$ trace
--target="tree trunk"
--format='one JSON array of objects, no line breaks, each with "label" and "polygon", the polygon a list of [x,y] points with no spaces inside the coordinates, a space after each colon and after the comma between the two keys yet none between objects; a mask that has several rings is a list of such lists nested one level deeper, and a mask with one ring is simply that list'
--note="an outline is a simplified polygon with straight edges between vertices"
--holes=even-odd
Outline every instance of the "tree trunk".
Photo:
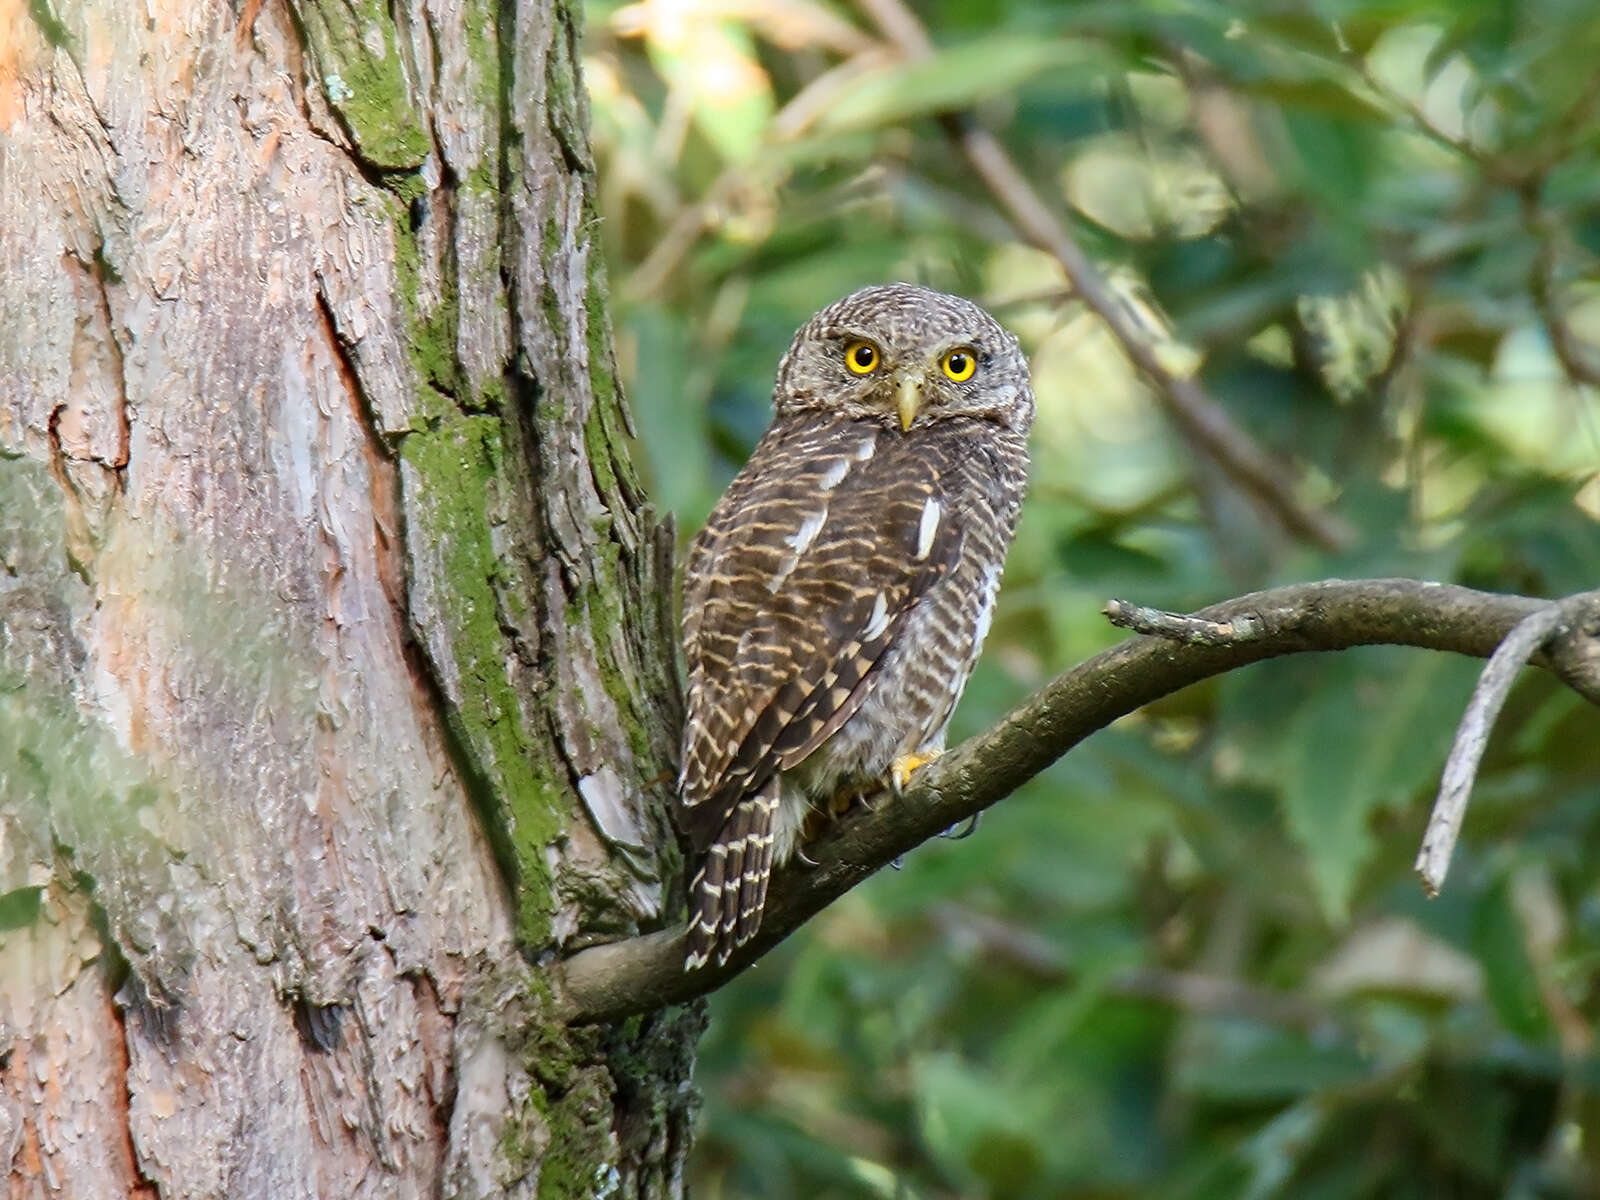
[{"label": "tree trunk", "polygon": [[612,1027],[570,1028],[551,1018],[547,966],[569,948],[657,926],[679,864],[666,810],[677,716],[670,613],[671,533],[651,516],[629,467],[589,193],[591,169],[576,61],[577,13],[555,1],[158,1],[129,5],[0,0],[0,460],[0,1140],[14,1197],[675,1196],[689,1137],[695,1006]]}]

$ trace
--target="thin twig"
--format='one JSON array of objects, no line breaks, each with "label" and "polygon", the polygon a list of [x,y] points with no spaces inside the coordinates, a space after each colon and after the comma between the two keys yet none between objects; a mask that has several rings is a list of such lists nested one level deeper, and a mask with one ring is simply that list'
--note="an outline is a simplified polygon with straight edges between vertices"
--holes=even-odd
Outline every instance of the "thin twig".
[{"label": "thin twig", "polygon": [[1429,897],[1436,897],[1443,884],[1463,822],[1477,770],[1497,718],[1522,667],[1559,629],[1577,619],[1600,599],[1600,593],[1583,593],[1534,611],[1515,626],[1489,658],[1463,714],[1442,773],[1440,786],[1414,866]]},{"label": "thin twig", "polygon": [[1261,143],[1256,121],[1249,107],[1202,58],[1175,41],[1167,41],[1164,46],[1178,78],[1183,82],[1190,99],[1190,119],[1201,145],[1220,180],[1243,209],[1260,199],[1281,194],[1280,179]]},{"label": "thin twig", "polygon": [[1405,96],[1376,74],[1366,56],[1348,45],[1342,45],[1342,55],[1347,64],[1357,73],[1380,104],[1404,116],[1418,133],[1445,149],[1457,154],[1494,176],[1496,164],[1492,156],[1471,142],[1465,133],[1455,134],[1443,128],[1416,102]]},{"label": "thin twig", "polygon": [[768,125],[767,141],[773,145],[796,140],[808,131],[814,122],[830,110],[838,96],[864,76],[884,67],[888,52],[875,48],[860,50],[807,83],[775,113]]},{"label": "thin twig", "polygon": [[[564,962],[556,980],[559,1002],[572,1021],[607,1021],[703,995],[745,969],[832,901],[893,859],[1006,797],[1094,732],[1161,697],[1200,681],[1250,663],[1298,652],[1341,650],[1358,645],[1399,644],[1486,657],[1528,616],[1549,606],[1546,601],[1403,579],[1331,581],[1268,590],[1207,608],[1196,616],[1219,625],[1251,617],[1271,624],[1271,631],[1254,640],[1220,645],[1191,645],[1148,636],[1129,639],[1060,675],[986,733],[971,739],[922,771],[898,801],[844,820],[807,848],[817,866],[790,864],[775,874],[759,932],[726,965],[685,972],[683,929],[671,929],[582,950]],[[1600,640],[1578,635],[1600,615],[1599,603],[1574,620],[1574,635],[1554,638],[1537,659],[1582,696],[1600,706]]]},{"label": "thin twig", "polygon": [[1525,196],[1525,222],[1540,244],[1531,279],[1531,293],[1554,354],[1570,383],[1600,386],[1600,360],[1595,349],[1576,333],[1568,320],[1557,279],[1559,234],[1553,220],[1537,210],[1537,200]]},{"label": "thin twig", "polygon": [[[1355,534],[1343,520],[1302,503],[1277,463],[1239,426],[1201,385],[1169,370],[1099,271],[1025,179],[998,140],[963,113],[944,117],[944,127],[1025,240],[1057,258],[1075,292],[1108,328],[1132,364],[1152,383],[1159,403],[1183,434],[1222,466],[1231,478],[1278,517],[1286,529],[1329,550],[1351,545]],[[858,0],[860,6],[909,60],[931,56],[932,44],[916,15],[900,0]]]}]

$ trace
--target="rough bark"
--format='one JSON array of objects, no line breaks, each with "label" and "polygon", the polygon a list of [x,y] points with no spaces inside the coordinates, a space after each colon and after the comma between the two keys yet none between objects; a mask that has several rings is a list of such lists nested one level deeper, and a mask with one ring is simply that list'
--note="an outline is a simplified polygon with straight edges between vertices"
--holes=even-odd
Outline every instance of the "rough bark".
[{"label": "rough bark", "polygon": [[14,1197],[653,1196],[679,1194],[699,1009],[675,1009],[612,1028],[568,1029],[553,1012],[544,972],[562,949],[658,927],[677,854],[663,815],[676,711],[669,633],[670,535],[651,515],[629,472],[592,220],[575,13],[561,4],[441,0],[331,4],[156,0],[138,5],[0,3],[0,470],[0,1141]]}]

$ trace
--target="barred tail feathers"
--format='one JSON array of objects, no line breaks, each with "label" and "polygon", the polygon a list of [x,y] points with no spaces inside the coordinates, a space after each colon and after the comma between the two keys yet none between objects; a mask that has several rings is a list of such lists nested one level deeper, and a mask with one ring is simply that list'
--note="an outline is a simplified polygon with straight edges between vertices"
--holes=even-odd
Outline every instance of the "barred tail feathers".
[{"label": "barred tail feathers", "polygon": [[775,820],[779,804],[779,783],[775,775],[759,790],[740,800],[726,819],[715,841],[707,850],[690,886],[686,970],[698,969],[714,958],[718,965],[724,964],[735,949],[750,939],[759,927],[773,860]]}]

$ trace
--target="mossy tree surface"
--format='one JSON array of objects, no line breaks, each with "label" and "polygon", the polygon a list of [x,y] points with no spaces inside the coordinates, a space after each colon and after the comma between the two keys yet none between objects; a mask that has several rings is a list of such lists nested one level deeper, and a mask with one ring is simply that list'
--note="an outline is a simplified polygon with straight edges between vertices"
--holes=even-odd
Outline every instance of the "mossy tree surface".
[{"label": "mossy tree surface", "polygon": [[677,714],[670,631],[671,544],[632,476],[593,224],[574,14],[560,3],[156,4],[133,7],[71,3],[28,7],[0,61],[0,573],[0,1140],[19,1196],[666,1196],[681,1193],[697,1008],[608,1029],[571,1030],[549,1018],[543,971],[565,949],[658,926],[678,863],[664,805]]}]

